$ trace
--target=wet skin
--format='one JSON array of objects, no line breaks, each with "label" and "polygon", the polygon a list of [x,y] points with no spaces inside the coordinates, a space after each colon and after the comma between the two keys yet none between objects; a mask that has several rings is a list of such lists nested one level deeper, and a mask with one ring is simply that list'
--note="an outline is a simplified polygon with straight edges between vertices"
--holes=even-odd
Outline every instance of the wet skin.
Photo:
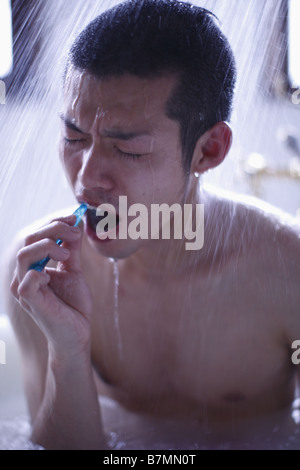
[{"label": "wet skin", "polygon": [[[230,146],[230,130],[223,122],[201,137],[196,145],[189,176],[183,172],[179,128],[179,124],[166,116],[165,105],[177,79],[169,76],[149,80],[126,76],[101,81],[72,69],[67,78],[61,121],[60,157],[77,200],[96,206],[103,203],[113,204],[118,213],[118,196],[128,196],[128,205],[138,202],[149,208],[152,203],[205,203],[205,242],[202,250],[187,252],[181,240],[110,240],[105,242],[98,240],[86,220],[80,231],[71,233],[72,218],[64,218],[27,237],[18,258],[17,273],[12,284],[12,291],[29,315],[25,315],[18,303],[11,301],[10,313],[21,346],[28,373],[25,382],[33,422],[37,422],[34,439],[49,447],[60,447],[62,442],[46,430],[46,410],[52,406],[54,427],[59,423],[73,433],[63,413],[63,399],[85,376],[91,408],[88,399],[84,409],[79,406],[86,389],[79,389],[68,414],[88,414],[95,406],[95,394],[101,393],[112,397],[131,410],[155,416],[197,421],[227,439],[255,434],[258,428],[253,419],[273,427],[272,415],[288,426],[292,424],[289,407],[293,399],[297,368],[291,361],[293,340],[300,339],[300,262],[299,228],[253,205],[200,190],[194,171],[202,173],[222,162]],[[109,258],[118,258],[119,276],[118,307],[122,353],[119,348],[114,324],[115,314],[113,265]],[[48,275],[27,272],[27,266],[50,251],[54,266],[59,262],[59,272],[48,269]],[[45,392],[45,380],[59,385],[60,370],[65,368],[70,378],[62,384],[60,397]],[[68,251],[65,256],[54,243],[61,236]],[[99,422],[93,421],[92,430],[101,433]],[[47,362],[55,379],[46,378]],[[91,439],[89,445],[96,448],[104,444]],[[232,433],[232,422],[240,428],[236,435]],[[72,360],[80,364],[75,372],[71,367]],[[70,446],[83,437],[78,432]],[[16,265],[12,258],[11,272]],[[85,367],[90,371],[86,378]]]}]

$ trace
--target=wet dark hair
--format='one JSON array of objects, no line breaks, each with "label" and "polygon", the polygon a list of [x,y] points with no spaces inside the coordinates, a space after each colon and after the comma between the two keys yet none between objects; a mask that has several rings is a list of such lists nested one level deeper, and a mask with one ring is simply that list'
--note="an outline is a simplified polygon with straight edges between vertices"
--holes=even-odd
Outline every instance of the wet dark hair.
[{"label": "wet dark hair", "polygon": [[167,102],[166,115],[180,123],[184,170],[188,172],[195,145],[200,136],[217,122],[230,119],[236,72],[234,56],[228,41],[217,25],[215,16],[207,10],[188,3],[172,0],[128,0],[106,11],[91,22],[81,33],[74,42],[69,53],[68,63],[81,70],[85,70],[101,79],[128,73],[140,77],[155,77],[169,73],[178,74],[178,83]]}]

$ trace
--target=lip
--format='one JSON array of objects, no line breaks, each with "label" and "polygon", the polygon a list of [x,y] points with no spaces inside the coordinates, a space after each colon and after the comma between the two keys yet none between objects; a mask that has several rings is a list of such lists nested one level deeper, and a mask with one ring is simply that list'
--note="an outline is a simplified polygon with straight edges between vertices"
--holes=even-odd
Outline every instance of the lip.
[{"label": "lip", "polygon": [[80,197],[76,196],[78,197],[76,198],[79,204],[84,203],[88,206],[88,209],[96,209],[101,203],[96,202],[90,199],[84,197]]},{"label": "lip", "polygon": [[[107,236],[108,232],[107,234],[106,232],[106,238],[99,238],[96,232],[90,225],[86,217],[85,218],[85,223],[86,233],[89,238],[98,243],[107,243],[116,240],[116,238],[110,238]],[[118,232],[118,227],[117,225],[116,232],[117,234]]]},{"label": "lip", "polygon": [[[97,233],[95,229],[95,224],[92,225],[89,217],[88,216],[88,211],[84,214],[85,227],[87,236],[93,240],[99,243],[106,243],[110,241],[116,240],[119,232],[119,216],[117,212],[115,212],[118,219],[118,223],[114,228],[109,231],[103,231],[103,239],[101,234]],[[85,198],[81,198],[80,201],[88,205],[88,210],[96,210],[100,205],[105,209],[105,203],[96,203],[92,201]],[[115,235],[110,238],[113,233]],[[99,223],[100,221],[102,219],[99,219]]]},{"label": "lip", "polygon": [[[99,237],[97,233],[94,228],[90,225],[89,220],[86,216],[86,213],[84,217],[85,219],[85,226],[88,237],[95,241],[99,243],[104,243],[111,242],[118,239],[119,229],[119,224],[113,229],[108,232],[103,232],[103,238]],[[109,235],[111,234],[113,233],[115,234],[114,238],[110,238]]]},{"label": "lip", "polygon": [[84,197],[77,196],[76,198],[79,204],[83,203],[87,204],[89,210],[90,209],[97,209],[100,205],[105,207],[106,205],[110,205],[114,207],[116,212],[116,215],[118,215],[118,212],[117,212],[115,207],[114,204],[107,202],[102,201],[100,202],[96,202],[88,198]]}]

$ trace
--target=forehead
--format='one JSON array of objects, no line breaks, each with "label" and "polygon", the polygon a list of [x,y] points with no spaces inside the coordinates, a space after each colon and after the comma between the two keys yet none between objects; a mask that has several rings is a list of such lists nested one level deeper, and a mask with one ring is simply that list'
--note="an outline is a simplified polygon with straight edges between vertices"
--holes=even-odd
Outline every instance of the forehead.
[{"label": "forehead", "polygon": [[118,126],[119,122],[131,124],[154,123],[159,119],[168,119],[166,115],[166,104],[177,82],[176,76],[162,76],[154,78],[141,78],[128,74],[117,77],[110,77],[101,80],[90,74],[73,68],[70,68],[66,77],[64,92],[64,113],[84,130],[90,129],[96,117],[100,115],[106,122],[110,122]]}]

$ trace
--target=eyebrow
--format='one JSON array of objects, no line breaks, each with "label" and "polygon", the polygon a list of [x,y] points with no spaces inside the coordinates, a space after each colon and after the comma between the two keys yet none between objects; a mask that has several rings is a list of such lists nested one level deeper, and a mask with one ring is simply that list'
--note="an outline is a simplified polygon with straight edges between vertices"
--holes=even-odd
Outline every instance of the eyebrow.
[{"label": "eyebrow", "polygon": [[124,132],[118,129],[114,129],[116,130],[104,130],[103,132],[103,136],[115,139],[127,141],[130,140],[140,137],[145,136],[150,136],[150,134],[146,132],[143,131],[139,132]]},{"label": "eyebrow", "polygon": [[64,123],[66,127],[73,131],[78,132],[82,134],[85,134],[85,132],[78,128],[72,121],[73,120],[68,119],[63,113],[59,113],[59,116]]},{"label": "eyebrow", "polygon": [[[140,137],[145,136],[149,136],[151,135],[147,132],[143,131],[129,132],[125,132],[118,129],[114,129],[110,130],[103,130],[103,136],[109,138],[127,141],[130,140]],[[68,118],[62,113],[60,113],[59,116],[62,120],[67,128],[76,132],[83,134],[85,134],[85,132],[76,126],[73,121]]]}]

